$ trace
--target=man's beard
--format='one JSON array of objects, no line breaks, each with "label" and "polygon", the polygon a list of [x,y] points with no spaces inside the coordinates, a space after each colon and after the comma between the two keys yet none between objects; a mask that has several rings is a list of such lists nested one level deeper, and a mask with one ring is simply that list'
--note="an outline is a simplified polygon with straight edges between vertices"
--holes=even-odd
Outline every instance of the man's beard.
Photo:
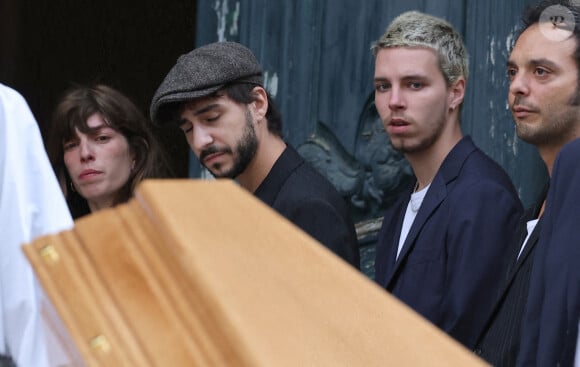
[{"label": "man's beard", "polygon": [[[245,171],[248,166],[253,159],[257,151],[258,145],[258,141],[253,124],[253,119],[248,109],[246,112],[246,122],[242,137],[238,140],[235,148],[234,163],[230,170],[219,173],[214,173],[209,167],[205,166],[215,178],[235,178],[240,174]],[[230,148],[218,149],[214,145],[200,153],[200,162],[207,155],[219,152],[233,155],[233,152]],[[221,165],[215,165],[215,168],[219,171]]]},{"label": "man's beard", "polygon": [[[579,123],[578,118],[579,118],[577,108],[577,98],[578,93],[576,91],[571,97],[565,106],[570,107],[562,109],[556,113],[547,113],[555,108],[545,107],[542,112],[550,116],[550,120],[543,120],[535,124],[531,125],[524,122],[520,122],[514,118],[516,126],[516,132],[519,138],[528,143],[537,146],[567,141],[572,136],[574,136],[575,126]],[[531,108],[534,106],[529,106],[518,96],[514,101],[512,108],[516,105],[523,105]]]},{"label": "man's beard", "polygon": [[440,138],[445,126],[445,121],[446,117],[443,110],[441,113],[435,115],[437,118],[435,123],[431,126],[429,126],[429,134],[422,137],[419,141],[415,141],[412,139],[400,138],[390,139],[392,145],[394,149],[403,154],[408,154],[419,153],[427,150],[433,146]]}]

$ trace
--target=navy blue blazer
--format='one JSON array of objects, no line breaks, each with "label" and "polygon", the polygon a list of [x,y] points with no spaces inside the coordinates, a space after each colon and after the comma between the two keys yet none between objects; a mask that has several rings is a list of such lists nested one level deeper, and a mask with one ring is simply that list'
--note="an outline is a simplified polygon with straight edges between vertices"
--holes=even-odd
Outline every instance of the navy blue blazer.
[{"label": "navy blue blazer", "polygon": [[573,366],[580,315],[580,138],[562,147],[554,164],[551,182],[547,198],[542,227],[532,270],[528,300],[522,332],[522,339],[517,366]]},{"label": "navy blue blazer", "polygon": [[274,165],[267,176],[253,194],[329,249],[356,268],[360,270],[359,248],[354,225],[346,202],[330,182],[320,174],[300,156],[293,147],[288,144],[286,148]]},{"label": "navy blue blazer", "polygon": [[445,159],[433,180],[408,234],[398,259],[395,261],[398,244],[407,204],[410,200],[411,190],[386,211],[377,244],[375,281],[412,308],[470,349],[474,346],[495,301],[500,281],[505,273],[510,245],[514,242],[518,222],[522,212],[521,203],[510,179],[500,166],[478,149],[469,137],[464,137],[451,151]]},{"label": "navy blue blazer", "polygon": [[474,352],[495,367],[511,367],[515,365],[521,338],[521,327],[528,294],[530,277],[533,264],[534,255],[541,227],[540,219],[531,234],[520,256],[518,257],[523,242],[527,236],[527,221],[537,219],[547,193],[546,186],[535,206],[525,212],[519,227],[520,237],[514,247],[505,281],[500,289],[499,296],[482,334],[479,339]]}]

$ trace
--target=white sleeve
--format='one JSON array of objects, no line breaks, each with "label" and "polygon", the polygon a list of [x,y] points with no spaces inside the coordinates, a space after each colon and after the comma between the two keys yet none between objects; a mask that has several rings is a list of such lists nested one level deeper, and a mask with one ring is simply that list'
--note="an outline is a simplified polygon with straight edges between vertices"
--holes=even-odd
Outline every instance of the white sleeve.
[{"label": "white sleeve", "polygon": [[29,242],[39,236],[71,228],[73,223],[62,193],[48,159],[38,126],[26,102],[20,94],[0,83],[0,354],[10,355],[19,367],[40,367],[49,366],[40,313],[41,292],[33,272],[22,251],[21,245]]},{"label": "white sleeve", "polygon": [[577,343],[575,357],[575,362],[574,366],[576,367],[580,367],[580,320],[579,320],[577,340]]}]

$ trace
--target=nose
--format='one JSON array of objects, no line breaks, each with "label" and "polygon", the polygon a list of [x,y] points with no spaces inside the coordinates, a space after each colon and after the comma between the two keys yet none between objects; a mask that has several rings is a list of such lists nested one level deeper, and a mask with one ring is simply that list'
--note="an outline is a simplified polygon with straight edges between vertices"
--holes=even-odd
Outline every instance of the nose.
[{"label": "nose", "polygon": [[79,141],[79,146],[81,162],[87,162],[91,161],[95,159],[94,152],[92,145],[86,140],[85,139],[81,139],[80,143]]},{"label": "nose", "polygon": [[209,146],[213,144],[214,140],[213,136],[209,128],[201,124],[194,124],[193,129],[193,135],[190,142],[190,146],[194,152],[198,152]]},{"label": "nose", "polygon": [[404,109],[406,105],[405,100],[403,94],[400,89],[396,86],[392,86],[388,102],[389,104],[389,108],[394,111]]},{"label": "nose", "polygon": [[529,81],[525,74],[520,72],[512,76],[510,81],[509,90],[510,94],[514,96],[523,95],[528,95],[530,91],[529,85]]}]

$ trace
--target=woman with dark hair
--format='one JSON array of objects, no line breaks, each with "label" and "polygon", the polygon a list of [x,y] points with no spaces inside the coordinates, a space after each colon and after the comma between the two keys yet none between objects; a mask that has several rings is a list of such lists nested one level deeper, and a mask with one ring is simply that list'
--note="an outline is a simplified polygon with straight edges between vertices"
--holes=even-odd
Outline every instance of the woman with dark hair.
[{"label": "woman with dark hair", "polygon": [[128,98],[118,91],[105,85],[97,85],[93,87],[77,87],[66,92],[54,112],[48,149],[49,156],[55,172],[61,183],[71,214],[75,219],[92,212],[128,201],[132,196],[135,188],[139,182],[146,178],[160,178],[169,176],[169,167],[165,157],[143,114]]}]

